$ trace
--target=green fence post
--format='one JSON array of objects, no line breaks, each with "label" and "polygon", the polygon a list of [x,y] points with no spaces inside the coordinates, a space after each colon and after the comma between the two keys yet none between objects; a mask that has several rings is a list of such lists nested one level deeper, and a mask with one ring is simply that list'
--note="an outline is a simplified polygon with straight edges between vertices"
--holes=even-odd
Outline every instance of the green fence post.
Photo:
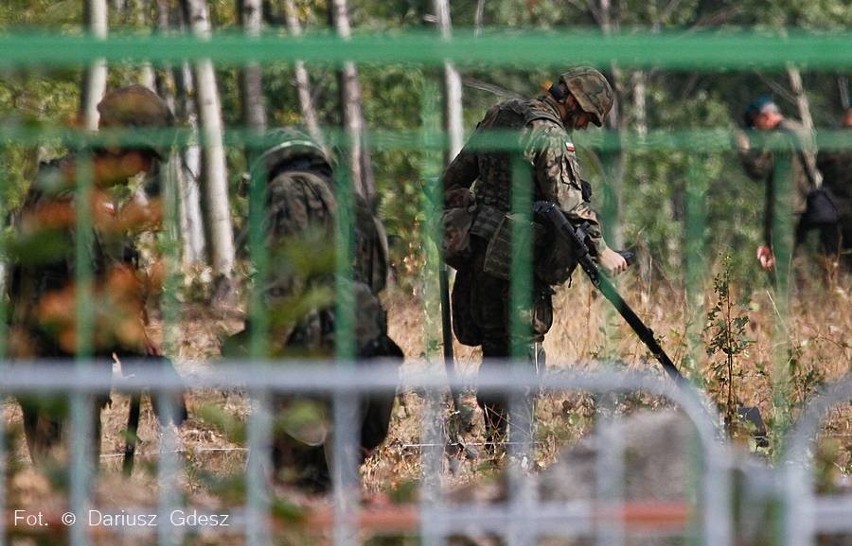
[{"label": "green fence post", "polygon": [[[440,89],[432,77],[425,81],[421,94],[421,127],[420,136],[421,152],[420,173],[424,184],[421,200],[422,219],[420,236],[424,257],[420,278],[424,321],[425,363],[431,373],[441,373],[440,364],[443,360],[442,342],[443,338],[441,300],[441,270],[443,266],[440,245],[441,237],[441,205],[443,201],[443,189],[441,177],[442,152],[435,145],[438,137],[442,137],[442,117],[439,109]],[[421,449],[421,473],[423,485],[423,502],[430,504],[441,502],[441,495],[445,438],[445,417],[443,411],[443,395],[436,389],[429,389],[425,395],[422,425],[421,443],[426,445]],[[421,541],[426,546],[444,543],[443,538],[425,525],[421,530]]]},{"label": "green fence post", "polygon": [[[93,294],[93,272],[92,261],[95,239],[93,229],[92,193],[94,172],[90,147],[78,152],[74,192],[75,228],[75,298],[76,336],[75,345],[75,366],[82,371],[92,370],[94,319]],[[81,507],[88,504],[92,470],[89,466],[92,460],[92,407],[88,402],[93,399],[93,394],[75,391],[70,395],[71,407],[71,450],[70,506]],[[72,526],[70,534],[72,544],[87,544],[88,536],[84,525]]]},{"label": "green fence post", "polygon": [[796,190],[792,182],[792,158],[788,143],[780,136],[775,142],[775,160],[774,183],[767,184],[767,191],[773,204],[772,225],[772,248],[776,262],[774,273],[774,302],[776,309],[772,359],[774,364],[772,381],[774,413],[774,427],[777,438],[784,438],[791,423],[790,376],[791,341],[789,329],[790,293],[795,272],[793,265],[794,237],[794,220],[791,197],[792,193]]},{"label": "green fence post", "polygon": [[259,165],[257,159],[262,153],[261,146],[270,147],[273,143],[253,139],[248,143],[249,197],[248,242],[254,280],[251,284],[249,303],[249,319],[251,326],[248,355],[254,360],[269,358],[270,340],[269,342],[270,328],[269,310],[265,309],[263,292],[269,281],[269,249],[266,244],[265,224],[267,189],[267,173],[264,165]]},{"label": "green fence post", "polygon": [[703,351],[702,336],[704,315],[705,283],[708,264],[706,242],[707,213],[704,198],[709,187],[709,182],[706,171],[703,167],[705,156],[693,154],[689,156],[685,188],[686,205],[684,255],[685,275],[688,355],[685,361],[687,369],[683,370],[694,381],[699,381],[703,375],[700,363],[700,356]]},{"label": "green fence post", "polygon": [[424,309],[425,329],[424,334],[426,362],[430,365],[439,361],[442,355],[440,349],[442,341],[439,272],[442,262],[439,246],[442,237],[440,219],[443,196],[441,180],[441,151],[436,148],[436,140],[441,134],[441,114],[439,108],[440,88],[430,79],[425,82],[421,97],[421,113],[422,127],[420,136],[421,146],[421,177],[424,182],[423,194],[421,200],[422,211],[421,244],[424,254],[424,263],[421,273],[422,293]]}]

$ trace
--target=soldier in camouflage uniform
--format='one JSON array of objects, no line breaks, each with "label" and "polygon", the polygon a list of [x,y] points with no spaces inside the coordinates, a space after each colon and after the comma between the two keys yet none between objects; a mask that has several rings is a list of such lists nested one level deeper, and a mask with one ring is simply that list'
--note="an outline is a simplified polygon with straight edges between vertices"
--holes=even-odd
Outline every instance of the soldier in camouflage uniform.
[{"label": "soldier in camouflage uniform", "polygon": [[805,220],[808,193],[821,175],[816,169],[814,160],[815,148],[812,136],[801,123],[786,118],[770,97],[762,96],[749,104],[744,114],[744,123],[750,133],[740,132],[735,135],[739,158],[747,175],[754,181],[762,182],[765,187],[764,231],[764,242],[757,250],[757,258],[761,268],[767,271],[773,271],[777,265],[773,245],[779,234],[772,232],[776,206],[779,201],[778,190],[780,182],[775,179],[777,158],[780,151],[769,146],[774,138],[784,139],[783,143],[788,146],[791,161],[789,195],[783,197],[793,216],[789,219],[794,231],[793,240],[794,248],[800,247],[805,241],[809,231],[816,229],[819,233],[822,252],[828,257],[837,254],[838,245],[836,225],[813,225]]},{"label": "soldier in camouflage uniform", "polygon": [[[338,204],[334,192],[333,168],[328,156],[309,136],[298,130],[288,128],[272,131],[266,140],[272,144],[256,162],[262,171],[255,176],[266,182],[264,230],[269,258],[267,281],[262,289],[263,310],[252,310],[265,313],[270,323],[268,338],[270,356],[275,358],[298,357],[333,358],[335,354],[336,319],[333,294],[335,289],[335,222]],[[383,227],[363,197],[355,195],[353,276],[350,289],[355,303],[355,343],[359,365],[375,359],[393,359],[402,362],[402,351],[387,334],[386,314],[378,296],[385,287],[388,271],[386,238]],[[330,485],[329,464],[326,455],[331,433],[327,402],[303,397],[278,397],[275,403],[280,422],[272,446],[274,477],[281,482],[293,484],[315,492],[325,492]],[[381,393],[368,396],[361,400],[360,423],[361,456],[365,457],[386,438],[395,393]],[[300,316],[293,316],[294,303],[310,299],[315,305]],[[236,342],[245,346],[252,334],[252,323],[228,345],[233,348]]]},{"label": "soldier in camouflage uniform", "polygon": [[[533,199],[555,202],[575,223],[584,225],[600,265],[611,274],[622,272],[627,266],[623,257],[607,247],[602,237],[599,218],[584,195],[581,174],[570,132],[585,129],[590,122],[600,127],[613,104],[612,89],[604,76],[594,68],[582,66],[566,71],[545,95],[531,100],[509,99],[490,108],[465,147],[450,164],[443,175],[445,204],[445,240],[445,259],[457,272],[452,295],[453,329],[460,343],[473,346],[481,345],[485,364],[510,357],[510,292],[509,271],[511,251],[504,244],[507,240],[505,229],[511,208],[513,157],[529,168]],[[536,342],[535,353],[552,323],[552,287],[567,282],[576,264],[572,251],[542,224],[535,225],[532,301],[532,339],[523,341]],[[488,433],[491,439],[505,434],[507,422],[504,396],[480,395],[477,401],[484,411]],[[482,149],[489,135],[516,133],[519,154]]]},{"label": "soldier in camouflage uniform", "polygon": [[[111,374],[113,359],[152,359],[159,364],[164,364],[155,345],[148,339],[143,322],[146,287],[132,261],[134,249],[128,245],[128,231],[148,229],[154,215],[137,209],[132,212],[119,208],[114,190],[138,174],[150,172],[158,162],[166,160],[167,148],[153,142],[140,145],[109,144],[94,148],[85,158],[77,152],[42,165],[20,208],[13,215],[14,236],[9,246],[11,264],[7,283],[9,336],[9,352],[12,359],[48,359],[52,362],[75,359],[79,352],[76,316],[77,282],[76,242],[81,236],[77,230],[76,211],[83,210],[91,216],[93,229],[89,248],[92,298],[98,305],[94,311],[91,346],[85,353],[93,357],[96,369]],[[162,99],[146,88],[134,85],[117,89],[105,95],[98,107],[101,117],[100,127],[112,129],[130,127],[149,129],[168,128],[173,122],[172,114]],[[22,396],[18,397],[22,407],[26,439],[32,460],[37,463],[48,462],[54,447],[61,442],[68,409],[66,397]],[[98,458],[100,445],[100,411],[109,401],[109,395],[97,395],[90,400],[93,419],[93,457]],[[80,204],[77,188],[82,176],[90,177],[90,204]],[[181,395],[173,404],[176,422],[182,421],[187,412]],[[175,371],[168,365],[168,374]]]},{"label": "soldier in camouflage uniform", "polygon": [[[852,147],[835,150],[820,150],[816,159],[817,167],[823,175],[823,184],[832,194],[840,216],[839,225],[840,240],[838,244],[841,255],[839,264],[842,271],[848,274],[852,272]],[[848,108],[844,114],[841,126],[847,131],[852,132],[852,108]]]}]

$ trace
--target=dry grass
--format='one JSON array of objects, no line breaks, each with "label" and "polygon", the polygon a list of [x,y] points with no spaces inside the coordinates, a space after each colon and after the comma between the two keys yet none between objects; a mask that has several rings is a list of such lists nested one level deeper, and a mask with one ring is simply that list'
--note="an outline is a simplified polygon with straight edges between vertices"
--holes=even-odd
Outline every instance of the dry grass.
[{"label": "dry grass", "polygon": [[[736,294],[749,318],[748,336],[753,343],[735,363],[743,375],[735,381],[736,395],[742,404],[755,405],[772,421],[776,409],[773,404],[774,355],[790,353],[796,362],[789,391],[795,409],[808,400],[819,382],[831,382],[849,373],[852,360],[852,292],[848,283],[825,289],[803,289],[793,297],[789,315],[779,318],[771,293],[762,290],[749,295]],[[232,483],[242,478],[247,452],[219,426],[199,418],[201,407],[215,406],[239,423],[245,423],[249,406],[245,396],[240,391],[198,391],[189,398],[191,418],[177,433],[184,470],[178,482],[186,505],[220,509],[243,502],[242,490]],[[617,359],[627,368],[661,369],[611,306],[577,273],[573,287],[560,289],[555,299],[556,319],[545,343],[549,367],[594,369],[596,358]],[[653,329],[676,364],[686,363],[697,377],[710,366],[701,341],[707,336],[703,307],[715,297],[711,289],[705,290],[705,301],[688,305],[681,291],[644,284],[631,273],[620,280],[620,290],[634,309]],[[101,476],[96,497],[97,505],[117,507],[152,506],[157,494],[155,467],[159,454],[161,433],[147,403],[143,408],[137,471],[129,481],[119,473],[128,400],[117,394],[103,416],[105,425]],[[403,386],[398,397],[388,441],[362,467],[364,495],[375,499],[378,494],[397,500],[413,497],[421,476],[422,394]],[[551,462],[563,445],[574,441],[588,430],[594,415],[593,401],[580,393],[546,396],[538,406],[537,468]],[[221,337],[239,327],[238,316],[224,320],[210,316],[208,309],[192,306],[185,310],[175,359],[182,374],[203,372],[217,356]],[[386,297],[390,320],[390,333],[410,358],[402,371],[410,370],[428,350],[424,332],[425,314],[417,296],[395,287]],[[59,513],[65,502],[49,478],[31,469],[19,436],[15,436],[7,506],[46,507]],[[466,431],[450,418],[446,426],[472,449],[452,453],[444,459],[446,481],[451,485],[475,482],[495,474],[495,462],[477,445],[483,441],[481,417]],[[830,453],[827,469],[848,476],[852,472],[852,414],[849,405],[833,410],[823,426],[823,453]],[[456,358],[462,374],[474,374],[479,357],[477,349],[455,345]],[[20,431],[17,405],[8,400],[3,407],[6,421],[13,433]],[[231,544],[221,533],[212,538],[201,536],[185,544]],[[303,498],[296,492],[277,490],[277,498],[298,505]],[[627,405],[655,405],[657,400],[629,399]],[[471,407],[475,406],[474,397],[467,395]]]}]

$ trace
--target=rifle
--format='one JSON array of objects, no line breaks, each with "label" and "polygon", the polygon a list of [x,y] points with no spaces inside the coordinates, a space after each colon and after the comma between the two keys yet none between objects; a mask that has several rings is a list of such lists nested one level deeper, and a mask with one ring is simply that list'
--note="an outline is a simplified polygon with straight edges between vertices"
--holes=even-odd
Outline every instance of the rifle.
[{"label": "rifle", "polygon": [[581,230],[574,227],[564,214],[554,203],[546,201],[536,201],[534,205],[534,213],[548,219],[556,229],[557,233],[573,245],[578,255],[578,263],[596,288],[609,300],[663,367],[664,371],[678,384],[689,383],[657,341],[652,330],[646,326],[621,296],[609,280],[601,274],[590,253],[589,247],[586,243],[585,234],[581,234]]}]

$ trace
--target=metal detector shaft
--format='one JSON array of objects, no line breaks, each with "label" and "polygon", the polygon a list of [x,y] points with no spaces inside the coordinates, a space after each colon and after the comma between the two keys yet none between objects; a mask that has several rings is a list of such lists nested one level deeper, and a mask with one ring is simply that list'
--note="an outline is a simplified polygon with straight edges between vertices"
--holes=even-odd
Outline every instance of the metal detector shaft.
[{"label": "metal detector shaft", "polygon": [[647,326],[643,322],[622,297],[608,279],[600,273],[597,266],[592,259],[585,241],[564,214],[554,203],[545,201],[537,201],[534,205],[534,212],[548,218],[556,229],[557,233],[568,240],[576,249],[578,253],[578,263],[594,285],[613,305],[655,357],[660,363],[667,374],[678,383],[686,383],[687,381],[657,341],[651,329]]}]

